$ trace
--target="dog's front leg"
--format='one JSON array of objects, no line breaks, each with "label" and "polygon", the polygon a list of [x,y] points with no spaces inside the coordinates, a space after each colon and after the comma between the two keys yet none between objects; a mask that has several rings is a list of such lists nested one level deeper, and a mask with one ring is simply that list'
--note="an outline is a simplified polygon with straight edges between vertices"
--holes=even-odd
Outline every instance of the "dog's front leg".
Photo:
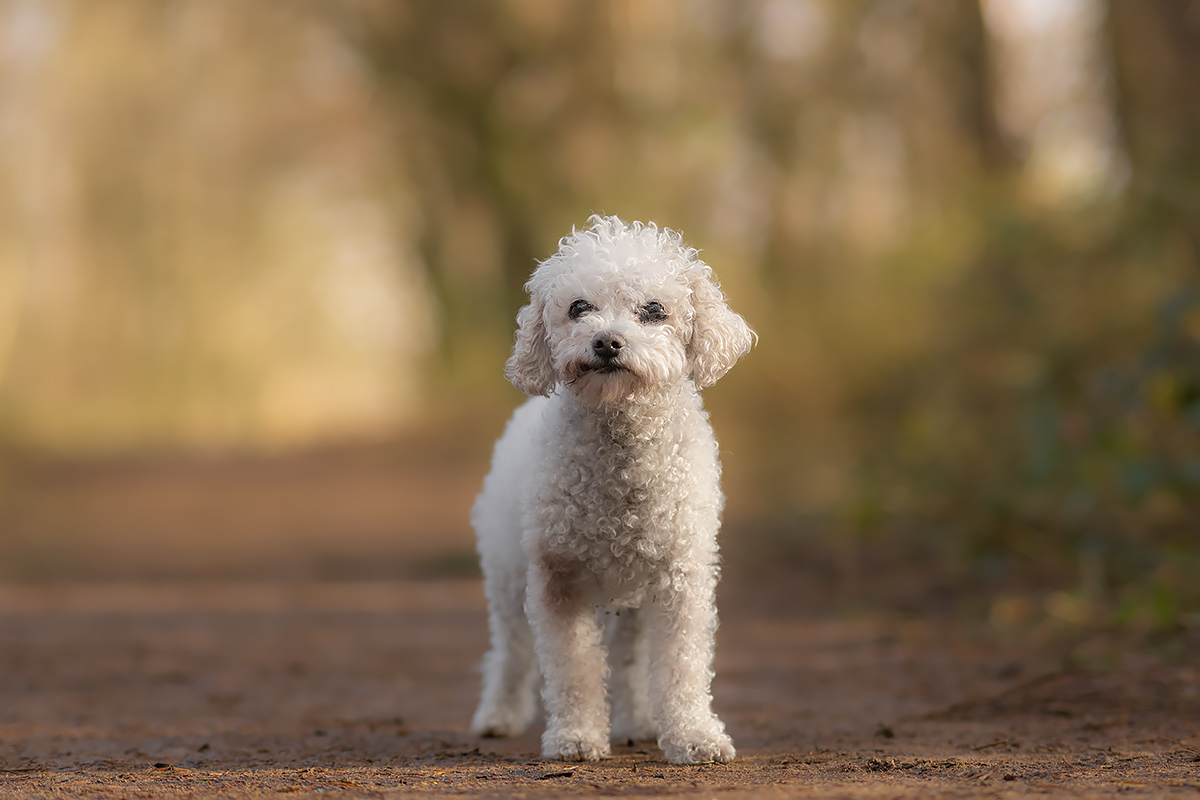
[{"label": "dog's front leg", "polygon": [[734,759],[735,750],[722,722],[711,709],[711,683],[713,676],[714,638],[717,624],[715,602],[716,567],[688,565],[677,569],[669,588],[661,591],[642,609],[648,616],[650,651],[650,694],[654,717],[659,729],[659,744],[669,762],[678,764],[725,763]]},{"label": "dog's front leg", "polygon": [[601,641],[602,633],[593,605],[581,592],[579,571],[562,562],[553,563],[551,559],[536,560],[530,567],[527,608],[543,678],[543,699],[547,714],[547,724],[542,743],[543,755],[548,758],[592,761],[610,756],[609,715],[605,687],[607,668]]}]

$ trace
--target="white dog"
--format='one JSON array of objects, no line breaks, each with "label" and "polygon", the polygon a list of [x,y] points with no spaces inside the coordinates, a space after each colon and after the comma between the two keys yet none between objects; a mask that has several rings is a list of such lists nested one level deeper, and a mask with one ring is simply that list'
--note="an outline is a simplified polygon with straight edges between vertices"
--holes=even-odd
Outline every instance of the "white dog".
[{"label": "white dog", "polygon": [[610,755],[610,740],[656,738],[671,763],[729,762],[736,753],[720,719],[711,710],[719,524],[723,503],[717,445],[697,390],[715,383],[751,346],[756,334],[728,306],[707,265],[670,230],[593,215],[591,228],[562,239],[558,252],[539,265],[526,285],[531,302],[518,313],[519,330],[506,373],[515,386],[533,398],[517,410],[495,450],[491,469],[472,512],[489,604],[491,647],[485,658],[482,697],[471,728],[488,736],[520,733],[536,713],[535,690],[540,666],[547,723],[542,743],[544,757],[594,761]]}]

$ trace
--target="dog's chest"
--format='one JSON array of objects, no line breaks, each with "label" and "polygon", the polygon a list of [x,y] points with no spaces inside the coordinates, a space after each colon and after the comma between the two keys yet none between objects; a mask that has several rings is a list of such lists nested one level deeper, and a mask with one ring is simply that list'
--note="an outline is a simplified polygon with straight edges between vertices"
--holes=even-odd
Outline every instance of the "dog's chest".
[{"label": "dog's chest", "polygon": [[552,550],[578,558],[590,571],[603,578],[623,582],[636,581],[659,569],[670,557],[678,539],[676,522],[692,482],[688,461],[681,443],[660,437],[632,438],[622,441],[607,437],[598,440],[581,437],[570,439],[549,465],[553,477],[546,494],[537,504],[542,513],[541,527]]}]

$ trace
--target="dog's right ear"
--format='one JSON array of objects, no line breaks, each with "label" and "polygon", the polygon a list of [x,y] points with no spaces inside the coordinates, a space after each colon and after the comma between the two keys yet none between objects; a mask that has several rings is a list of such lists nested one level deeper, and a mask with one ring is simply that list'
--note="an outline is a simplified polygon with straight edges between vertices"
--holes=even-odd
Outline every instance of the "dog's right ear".
[{"label": "dog's right ear", "polygon": [[537,291],[531,289],[531,302],[520,309],[517,316],[518,328],[513,352],[506,364],[506,375],[516,388],[530,396],[547,396],[553,391],[557,383],[557,375],[553,366],[547,331],[544,320],[544,304]]}]

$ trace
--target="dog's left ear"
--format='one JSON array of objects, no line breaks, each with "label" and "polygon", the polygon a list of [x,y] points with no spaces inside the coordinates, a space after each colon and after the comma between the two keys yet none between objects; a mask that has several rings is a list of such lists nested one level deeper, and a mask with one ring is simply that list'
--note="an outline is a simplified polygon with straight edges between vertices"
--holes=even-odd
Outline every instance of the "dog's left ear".
[{"label": "dog's left ear", "polygon": [[711,278],[709,269],[705,266],[702,273],[692,284],[692,301],[695,314],[693,334],[687,351],[692,362],[694,382],[701,388],[711,386],[731,368],[739,358],[749,352],[757,337],[740,315],[730,309],[720,288]]}]

